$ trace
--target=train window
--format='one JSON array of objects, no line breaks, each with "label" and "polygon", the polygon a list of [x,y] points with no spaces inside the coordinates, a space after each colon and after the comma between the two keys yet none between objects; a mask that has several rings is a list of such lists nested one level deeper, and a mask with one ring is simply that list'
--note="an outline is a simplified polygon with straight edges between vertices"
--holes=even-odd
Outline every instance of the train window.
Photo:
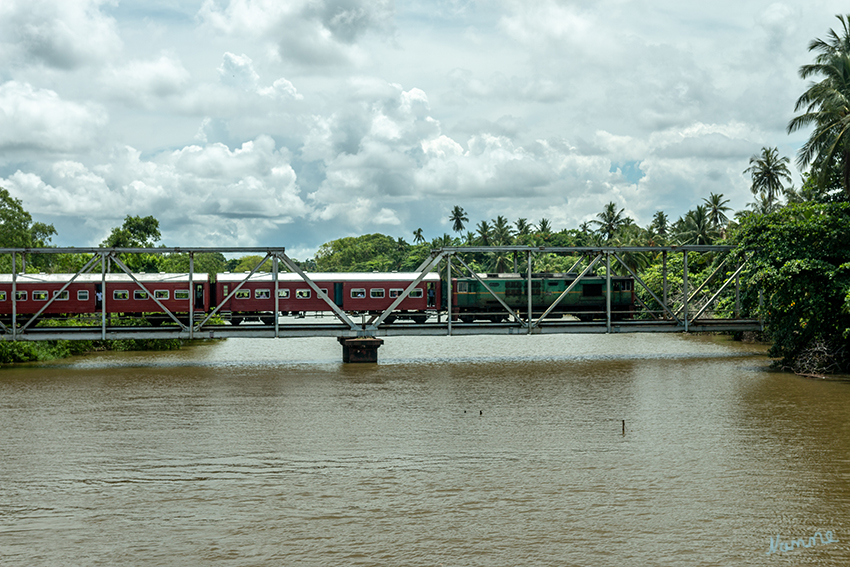
[{"label": "train window", "polygon": [[458,282],[458,293],[468,293],[468,282]]},{"label": "train window", "polygon": [[225,298],[228,294],[229,290],[229,286],[226,284],[224,284],[223,287],[223,295]]},{"label": "train window", "polygon": [[240,290],[235,293],[235,298],[238,299],[250,299],[250,291],[246,290]]},{"label": "train window", "polygon": [[62,291],[60,295],[59,290],[54,290],[53,293],[54,298],[59,301],[65,301],[69,299],[69,294],[67,290]]},{"label": "train window", "polygon": [[156,290],[155,289],[154,294],[155,299],[162,300],[168,300],[170,296],[169,290]]},{"label": "train window", "polygon": [[47,291],[37,290],[38,291],[33,291],[33,300],[36,301],[45,301],[47,300],[49,295]]},{"label": "train window", "polygon": [[278,292],[278,297],[286,299],[290,297],[290,290],[288,289],[279,289]]},{"label": "train window", "polygon": [[582,289],[582,296],[603,296],[602,288],[602,284],[583,284]]},{"label": "train window", "polygon": [[255,299],[268,299],[272,296],[269,289],[255,289],[254,291],[254,295]]},{"label": "train window", "polygon": [[189,290],[185,289],[177,289],[174,294],[175,300],[188,300],[190,295],[190,294]]},{"label": "train window", "polygon": [[297,290],[296,291],[296,299],[307,299],[311,297],[311,290],[309,289],[299,289]]},{"label": "train window", "polygon": [[27,299],[27,292],[25,291],[16,291],[15,296],[16,301],[26,301]]},{"label": "train window", "polygon": [[550,280],[547,282],[549,286],[556,286],[560,283],[556,280]]},{"label": "train window", "polygon": [[80,301],[88,301],[89,297],[89,293],[88,290],[78,290],[77,295],[77,299]]},{"label": "train window", "polygon": [[372,288],[374,289],[370,289],[370,297],[373,298],[381,298],[385,297],[385,290],[382,288]]},{"label": "train window", "polygon": [[321,290],[327,297],[328,293],[328,289],[326,288],[321,288]]},{"label": "train window", "polygon": [[129,298],[129,291],[125,290],[114,290],[113,293],[113,299],[118,300],[128,300]]},{"label": "train window", "polygon": [[422,298],[423,296],[423,290],[420,288],[415,288],[410,292],[409,297],[412,298]]},{"label": "train window", "polygon": [[351,290],[351,297],[354,298],[365,298],[366,296],[366,292],[365,288],[355,288]]},{"label": "train window", "polygon": [[0,291],[0,301],[5,301],[6,299],[6,292],[4,291]]},{"label": "train window", "polygon": [[134,300],[144,300],[148,299],[148,293],[142,290],[134,290]]},{"label": "train window", "polygon": [[389,292],[389,297],[392,298],[396,298],[400,296],[403,292],[405,290],[398,288],[396,289],[390,289]]}]

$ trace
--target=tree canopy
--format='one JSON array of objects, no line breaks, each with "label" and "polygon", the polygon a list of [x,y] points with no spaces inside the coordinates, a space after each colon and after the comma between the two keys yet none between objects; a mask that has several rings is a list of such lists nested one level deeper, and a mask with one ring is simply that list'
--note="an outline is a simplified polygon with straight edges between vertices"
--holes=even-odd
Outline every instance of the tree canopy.
[{"label": "tree canopy", "polygon": [[753,255],[750,282],[763,291],[765,305],[763,311],[767,332],[774,343],[769,354],[780,359],[782,364],[796,370],[806,370],[798,366],[809,358],[812,351],[829,353],[833,361],[828,364],[819,363],[818,368],[822,369],[834,365],[833,371],[850,371],[850,353],[848,349],[850,338],[850,249],[847,236],[850,232],[850,203],[810,204],[791,205],[766,215],[749,215],[743,221],[736,237],[740,252],[752,251]]},{"label": "tree canopy", "polygon": [[[161,237],[158,220],[152,216],[143,217],[127,215],[122,226],[113,228],[109,236],[101,243],[100,247],[113,248],[147,248],[154,247]],[[127,267],[136,272],[156,272],[160,271],[161,256],[156,254],[131,254],[121,260],[126,260]],[[113,266],[112,270],[116,272],[122,271],[119,266]]]}]

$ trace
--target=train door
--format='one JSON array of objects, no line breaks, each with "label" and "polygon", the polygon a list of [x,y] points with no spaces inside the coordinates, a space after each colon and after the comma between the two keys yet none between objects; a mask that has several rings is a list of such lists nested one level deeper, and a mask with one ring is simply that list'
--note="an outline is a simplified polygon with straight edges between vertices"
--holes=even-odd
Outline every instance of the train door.
[{"label": "train door", "polygon": [[99,283],[95,285],[95,309],[102,309],[102,296],[103,298],[102,284]]},{"label": "train door", "polygon": [[204,310],[204,288],[203,284],[195,284],[195,294],[194,292],[195,299],[194,310]]},{"label": "train door", "polygon": [[341,307],[343,306],[344,296],[343,282],[334,282],[334,302],[337,306]]}]

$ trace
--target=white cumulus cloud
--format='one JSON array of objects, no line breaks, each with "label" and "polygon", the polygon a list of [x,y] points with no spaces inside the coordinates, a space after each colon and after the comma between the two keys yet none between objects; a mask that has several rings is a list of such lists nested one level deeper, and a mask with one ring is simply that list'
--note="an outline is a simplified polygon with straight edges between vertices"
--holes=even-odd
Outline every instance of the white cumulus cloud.
[{"label": "white cumulus cloud", "polygon": [[16,81],[9,81],[0,85],[0,149],[33,149],[42,151],[67,152],[83,149],[92,145],[99,131],[107,122],[105,111],[99,106],[90,103],[84,104],[63,100],[56,92],[48,89],[38,89],[29,84]]},{"label": "white cumulus cloud", "polygon": [[0,5],[0,53],[6,53],[7,59],[22,65],[37,63],[60,69],[70,69],[111,59],[122,46],[115,20],[103,14],[99,9],[107,0],[3,0]]}]

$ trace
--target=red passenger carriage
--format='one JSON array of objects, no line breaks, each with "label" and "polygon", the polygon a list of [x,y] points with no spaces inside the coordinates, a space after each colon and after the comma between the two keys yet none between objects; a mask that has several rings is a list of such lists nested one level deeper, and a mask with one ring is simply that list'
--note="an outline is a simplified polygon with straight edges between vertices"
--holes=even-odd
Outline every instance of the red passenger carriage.
[{"label": "red passenger carriage", "polygon": [[[15,310],[19,319],[31,317],[45,306],[51,298],[56,298],[42,311],[41,318],[53,318],[63,315],[95,314],[102,312],[102,305],[98,300],[99,295],[105,301],[107,314],[144,314],[154,325],[171,319],[148,293],[153,294],[164,307],[176,315],[182,314],[184,318],[190,309],[190,296],[194,301],[193,311],[204,313],[210,309],[210,288],[207,274],[192,274],[193,290],[189,289],[189,273],[133,274],[139,284],[126,274],[105,274],[105,288],[101,274],[79,274],[63,291],[63,287],[73,278],[73,274],[20,274],[16,276],[15,287],[16,301]],[[12,274],[0,274],[0,317],[6,324],[12,319]]]},{"label": "red passenger carriage", "polygon": [[[308,277],[327,294],[330,301],[344,311],[352,313],[378,314],[390,306],[417,277],[418,273],[307,273]],[[247,319],[258,319],[267,324],[273,324],[275,307],[274,298],[275,283],[273,275],[268,273],[242,274],[225,273],[216,275],[215,293],[219,301],[225,299],[242,283],[241,287],[220,308],[224,316],[230,313],[231,322],[236,325]],[[302,314],[306,312],[329,312],[333,309],[296,273],[278,273],[277,285],[278,293],[278,310],[283,314]],[[427,311],[440,305],[441,291],[438,274],[429,272],[393,312],[392,319],[410,319],[423,323],[427,317]]]}]

